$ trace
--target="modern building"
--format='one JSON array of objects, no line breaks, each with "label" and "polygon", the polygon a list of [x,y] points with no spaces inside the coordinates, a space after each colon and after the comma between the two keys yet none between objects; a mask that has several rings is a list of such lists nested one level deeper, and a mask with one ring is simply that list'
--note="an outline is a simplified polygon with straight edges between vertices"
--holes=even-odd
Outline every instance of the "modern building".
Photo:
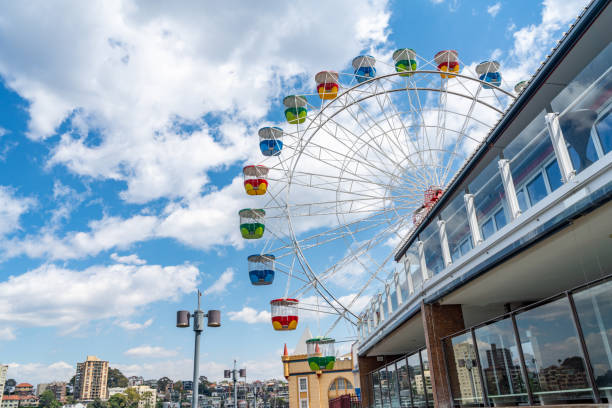
[{"label": "modern building", "polygon": [[[592,0],[567,31],[506,111],[437,201],[399,245],[395,253],[396,266],[384,288],[359,317],[357,350],[363,407],[488,406],[594,404],[612,404],[612,114],[612,8],[609,0]],[[306,389],[314,375],[296,374]],[[309,395],[292,384],[294,396]]]},{"label": "modern building", "polygon": [[[4,391],[7,378],[8,366],[9,365],[4,365],[0,364],[0,390]],[[0,404],[1,404],[3,396],[3,392],[0,392]]]},{"label": "modern building", "polygon": [[292,355],[288,354],[285,346],[285,353],[282,357],[284,376],[288,382],[289,408],[328,408],[329,400],[344,395],[355,396],[353,369],[353,361],[350,354],[336,359],[333,370],[313,371],[308,364],[306,342],[313,337],[307,327],[303,333]]},{"label": "modern building", "polygon": [[86,362],[81,363],[77,363],[74,394],[76,399],[83,401],[92,401],[96,399],[106,400],[108,397],[107,389],[108,373],[108,361],[103,361],[94,356],[87,356]]},{"label": "modern building", "polygon": [[37,385],[36,395],[39,397],[44,391],[49,390],[54,394],[56,400],[63,403],[66,399],[66,392],[67,382],[56,381],[49,383],[42,383]]}]

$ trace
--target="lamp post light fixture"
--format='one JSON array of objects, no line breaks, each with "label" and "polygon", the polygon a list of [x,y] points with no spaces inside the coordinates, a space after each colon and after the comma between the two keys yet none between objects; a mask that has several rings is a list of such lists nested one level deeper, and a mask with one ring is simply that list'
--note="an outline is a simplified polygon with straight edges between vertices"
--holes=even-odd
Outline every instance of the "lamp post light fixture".
[{"label": "lamp post light fixture", "polygon": [[204,320],[205,316],[207,319],[207,327],[221,327],[221,316],[219,310],[210,310],[205,314],[200,308],[201,292],[198,290],[197,294],[198,298],[198,303],[197,308],[191,315],[189,311],[183,310],[177,311],[177,317],[176,326],[179,328],[186,328],[190,326],[190,319],[193,318],[193,329],[195,333],[194,360],[193,382],[192,397],[192,408],[198,408],[198,397],[199,393],[198,380],[199,376],[200,336],[203,330]]},{"label": "lamp post light fixture", "polygon": [[[234,360],[234,366],[232,370],[228,369],[224,370],[224,378],[232,378],[234,386],[234,408],[237,408],[237,386],[238,376],[241,377],[246,378],[246,370],[245,368],[237,370],[236,365],[236,360]],[[246,390],[245,392],[245,400],[246,398]],[[245,385],[246,387],[246,380]]]}]

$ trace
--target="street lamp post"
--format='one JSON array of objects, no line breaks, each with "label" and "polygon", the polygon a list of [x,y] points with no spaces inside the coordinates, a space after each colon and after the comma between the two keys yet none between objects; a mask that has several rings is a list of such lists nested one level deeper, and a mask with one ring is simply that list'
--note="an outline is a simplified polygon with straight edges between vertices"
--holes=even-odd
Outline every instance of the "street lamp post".
[{"label": "street lamp post", "polygon": [[[234,389],[234,408],[237,408],[237,381],[238,376],[246,378],[246,369],[239,369],[239,371],[236,367],[236,360],[234,360],[234,365],[233,369],[229,370],[224,370],[224,378],[231,378],[233,379]],[[246,399],[246,394],[245,397]]]},{"label": "street lamp post", "polygon": [[177,312],[177,318],[176,327],[183,328],[189,327],[190,323],[190,318],[193,318],[193,329],[195,333],[194,358],[193,384],[192,387],[192,408],[198,408],[198,399],[199,389],[198,385],[200,348],[200,336],[203,330],[204,322],[204,317],[208,318],[207,325],[209,327],[220,327],[220,310],[209,310],[206,315],[200,308],[200,303],[201,293],[198,289],[197,295],[198,297],[197,308],[191,315],[189,311],[181,310]]}]

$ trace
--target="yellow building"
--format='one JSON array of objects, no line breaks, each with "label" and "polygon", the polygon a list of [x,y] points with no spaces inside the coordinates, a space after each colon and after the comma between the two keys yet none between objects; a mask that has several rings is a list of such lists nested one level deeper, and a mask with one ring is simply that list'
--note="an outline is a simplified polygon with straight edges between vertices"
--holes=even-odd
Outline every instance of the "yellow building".
[{"label": "yellow building", "polygon": [[350,354],[336,358],[333,370],[327,370],[313,371],[309,366],[307,361],[306,340],[312,338],[310,331],[306,328],[299,341],[292,355],[288,355],[286,345],[284,354],[282,358],[284,375],[288,382],[289,392],[289,408],[328,408],[329,400],[346,394],[355,395],[355,389],[353,370],[353,361]]},{"label": "yellow building", "polygon": [[106,400],[108,398],[107,393],[108,365],[108,361],[103,361],[94,356],[87,356],[86,362],[81,363],[77,363],[74,394],[75,398],[81,401],[92,401],[96,399]]}]

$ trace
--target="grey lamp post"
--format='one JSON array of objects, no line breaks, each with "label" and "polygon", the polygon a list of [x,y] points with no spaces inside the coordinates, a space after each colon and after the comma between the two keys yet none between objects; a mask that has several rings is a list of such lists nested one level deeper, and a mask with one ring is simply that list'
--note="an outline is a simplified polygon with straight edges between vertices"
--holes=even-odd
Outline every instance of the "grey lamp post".
[{"label": "grey lamp post", "polygon": [[[237,386],[238,376],[246,378],[246,369],[239,369],[239,371],[236,367],[236,360],[234,360],[234,366],[232,370],[224,370],[224,377],[227,378],[231,378],[233,379],[234,391],[234,408],[237,408]],[[245,397],[246,399],[246,394]]]},{"label": "grey lamp post", "polygon": [[206,315],[200,308],[200,304],[201,292],[198,290],[197,294],[198,298],[198,303],[197,308],[191,315],[189,311],[182,310],[177,312],[177,318],[176,327],[183,328],[189,327],[190,323],[190,318],[193,318],[193,329],[195,333],[194,360],[193,382],[192,391],[192,408],[198,408],[198,401],[199,389],[198,385],[199,369],[199,361],[200,353],[199,349],[200,343],[200,336],[203,330],[204,321],[204,317],[208,318],[207,327],[220,327],[220,310],[209,310]]}]

